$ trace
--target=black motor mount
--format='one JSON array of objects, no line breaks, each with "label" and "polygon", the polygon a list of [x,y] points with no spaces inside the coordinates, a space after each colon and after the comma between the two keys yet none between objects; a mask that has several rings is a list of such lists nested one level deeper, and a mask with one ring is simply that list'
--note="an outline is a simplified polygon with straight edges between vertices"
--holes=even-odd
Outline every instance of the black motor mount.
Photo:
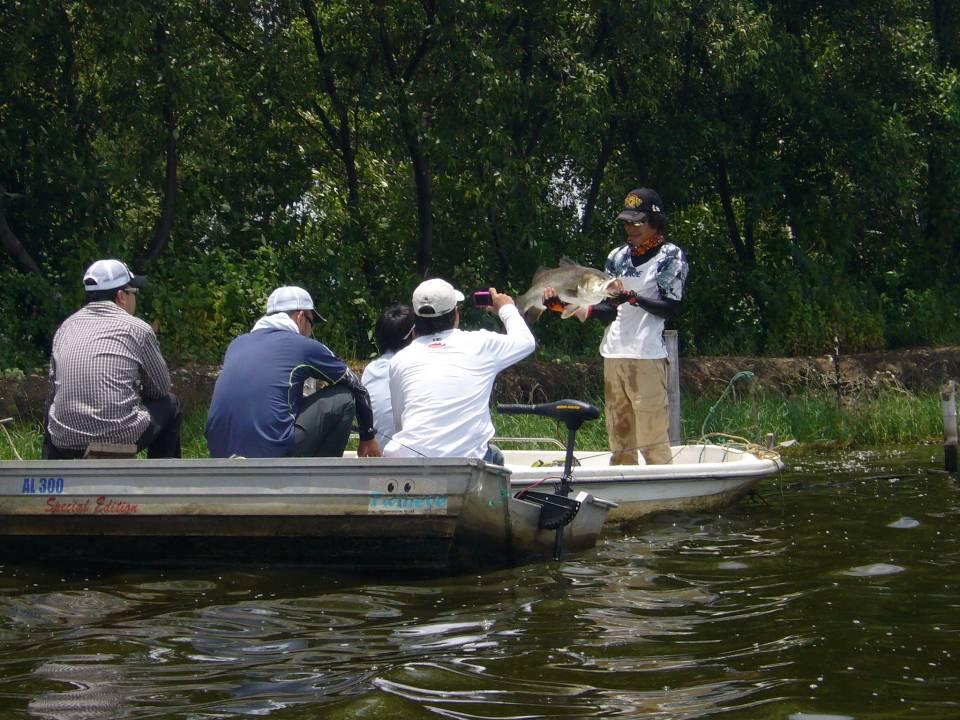
[{"label": "black motor mount", "polygon": [[572,489],[572,470],[576,432],[586,422],[600,417],[600,411],[593,405],[578,400],[565,399],[554,402],[530,405],[518,404],[498,404],[497,409],[502,414],[531,414],[551,418],[564,424],[568,430],[564,470],[556,494],[528,491],[522,491],[522,497],[541,506],[539,525],[540,529],[556,529],[556,537],[554,551],[555,560],[561,557],[563,528],[573,520],[579,510],[580,503],[568,497]]}]

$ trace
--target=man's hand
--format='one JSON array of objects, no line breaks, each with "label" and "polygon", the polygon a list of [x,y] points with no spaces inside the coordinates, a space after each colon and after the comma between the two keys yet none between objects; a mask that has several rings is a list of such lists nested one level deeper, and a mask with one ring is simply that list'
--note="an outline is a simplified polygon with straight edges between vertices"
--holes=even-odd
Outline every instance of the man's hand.
[{"label": "man's hand", "polygon": [[610,298],[613,303],[617,305],[626,303],[637,306],[639,298],[635,291],[620,292]]},{"label": "man's hand", "polygon": [[376,439],[371,439],[369,440],[360,440],[358,445],[357,456],[362,458],[369,457],[382,457],[382,452]]},{"label": "man's hand", "polygon": [[491,297],[491,306],[492,310],[498,313],[501,308],[507,305],[516,305],[513,299],[510,295],[503,293],[498,293],[495,287],[490,287],[489,290]]},{"label": "man's hand", "polygon": [[564,310],[565,304],[558,296],[555,289],[549,286],[544,288],[542,301],[546,309],[556,312],[563,312]]}]

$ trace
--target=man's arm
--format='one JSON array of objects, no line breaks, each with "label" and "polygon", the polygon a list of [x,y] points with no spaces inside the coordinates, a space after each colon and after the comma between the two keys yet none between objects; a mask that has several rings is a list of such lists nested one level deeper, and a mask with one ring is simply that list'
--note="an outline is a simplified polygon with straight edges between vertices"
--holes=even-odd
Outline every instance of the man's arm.
[{"label": "man's arm", "polygon": [[600,304],[609,307],[615,317],[617,308],[624,303],[639,307],[650,313],[665,319],[672,317],[680,307],[681,302],[667,298],[663,298],[656,300],[640,296],[632,291],[621,293]]},{"label": "man's arm", "polygon": [[529,327],[523,319],[518,310],[512,297],[506,294],[498,293],[495,288],[490,287],[492,310],[496,312],[503,323],[506,333],[505,337],[501,336],[502,353],[498,359],[499,367],[504,368],[512,365],[532,353],[536,346],[536,341]]},{"label": "man's arm", "polygon": [[[605,324],[611,323],[616,317],[619,306],[624,303],[639,307],[648,312],[668,320],[679,308],[682,302],[666,298],[655,300],[639,296],[633,291],[619,293],[608,299],[594,305],[581,307],[573,315],[582,321],[589,319],[595,319]],[[555,293],[547,295],[553,289],[549,288],[545,291],[544,304],[549,309],[561,313],[568,305],[558,298]]]},{"label": "man's arm", "polygon": [[349,388],[355,399],[355,409],[360,438],[357,452],[359,457],[377,457],[381,456],[379,445],[375,439],[375,430],[373,420],[373,412],[368,391],[352,370],[346,367],[345,372],[340,381]]},{"label": "man's arm", "polygon": [[165,397],[171,392],[172,386],[168,368],[160,351],[158,339],[152,330],[148,326],[143,338],[141,363],[143,368],[143,379],[142,396],[146,399],[159,399]]},{"label": "man's arm", "polygon": [[50,359],[50,365],[48,375],[48,389],[44,407],[44,430],[46,430],[49,419],[49,413],[55,399],[56,387],[55,378],[56,380],[56,368],[54,355],[51,352]]},{"label": "man's arm", "polygon": [[308,364],[312,373],[317,377],[331,384],[342,384],[352,393],[355,403],[355,412],[360,440],[358,450],[358,457],[380,457],[380,447],[375,438],[375,429],[373,419],[373,412],[368,391],[357,376],[321,342],[309,339]]}]

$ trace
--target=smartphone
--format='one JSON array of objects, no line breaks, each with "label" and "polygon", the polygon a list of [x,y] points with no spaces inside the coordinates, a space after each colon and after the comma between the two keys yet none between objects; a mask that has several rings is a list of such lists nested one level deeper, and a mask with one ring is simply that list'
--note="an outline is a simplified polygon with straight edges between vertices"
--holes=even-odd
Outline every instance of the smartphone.
[{"label": "smartphone", "polygon": [[473,302],[476,307],[488,307],[492,306],[492,298],[489,291],[477,291],[473,293]]}]

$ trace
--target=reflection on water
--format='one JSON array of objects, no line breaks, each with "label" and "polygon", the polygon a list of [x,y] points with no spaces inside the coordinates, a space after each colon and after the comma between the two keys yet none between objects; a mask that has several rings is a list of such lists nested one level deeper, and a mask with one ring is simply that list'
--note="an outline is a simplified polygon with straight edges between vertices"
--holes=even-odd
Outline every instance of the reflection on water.
[{"label": "reflection on water", "polygon": [[925,452],[813,456],[795,460],[789,473],[760,487],[761,500],[747,500],[721,515],[663,517],[609,533],[597,549],[574,560],[453,578],[374,581],[286,568],[105,572],[79,568],[70,572],[19,564],[0,567],[0,717],[64,720],[269,717],[285,720],[325,717],[566,718],[602,717],[723,718],[954,718],[960,715],[960,611],[957,484]]}]

